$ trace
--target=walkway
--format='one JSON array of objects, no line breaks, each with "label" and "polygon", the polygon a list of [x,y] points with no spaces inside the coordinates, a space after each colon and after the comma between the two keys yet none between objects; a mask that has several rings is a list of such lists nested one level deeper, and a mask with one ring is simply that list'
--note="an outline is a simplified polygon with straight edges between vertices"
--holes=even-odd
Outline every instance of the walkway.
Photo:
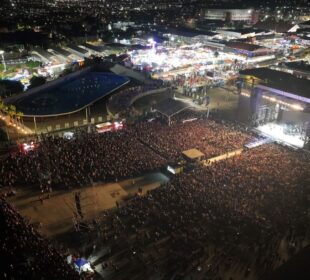
[{"label": "walkway", "polygon": [[51,193],[51,198],[40,201],[40,193],[36,190],[29,188],[17,188],[17,194],[7,199],[11,203],[20,211],[21,215],[35,224],[40,224],[40,232],[44,235],[50,238],[56,238],[71,231],[72,230],[74,213],[77,212],[74,193],[80,192],[81,209],[86,222],[96,218],[104,211],[116,207],[116,201],[121,205],[127,198],[137,193],[138,189],[142,187],[143,193],[156,188],[169,180],[163,173],[157,172],[153,172],[142,176],[120,181],[115,183],[99,183],[92,186],[77,188],[70,190],[56,190]]},{"label": "walkway", "polygon": [[34,133],[32,130],[23,124],[19,122],[14,119],[13,119],[8,116],[1,113],[0,114],[0,120],[4,121],[6,125],[6,126],[15,128],[17,131],[17,133],[19,133],[23,135],[30,135]]},{"label": "walkway", "polygon": [[202,161],[205,166],[209,166],[216,162],[230,158],[241,154],[244,150],[243,148],[230,152],[228,152],[224,154]]}]

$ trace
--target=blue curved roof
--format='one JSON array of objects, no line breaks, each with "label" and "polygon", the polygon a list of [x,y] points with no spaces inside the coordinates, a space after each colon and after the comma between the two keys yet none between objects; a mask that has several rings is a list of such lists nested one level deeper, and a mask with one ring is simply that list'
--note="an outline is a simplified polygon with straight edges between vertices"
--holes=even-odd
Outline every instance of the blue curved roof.
[{"label": "blue curved roof", "polygon": [[68,114],[81,110],[126,84],[130,81],[127,77],[116,75],[112,73],[94,72],[89,72],[80,77],[63,82],[55,86],[48,87],[25,96],[18,99],[13,102],[17,109],[19,111],[23,112],[25,116],[52,116]]}]

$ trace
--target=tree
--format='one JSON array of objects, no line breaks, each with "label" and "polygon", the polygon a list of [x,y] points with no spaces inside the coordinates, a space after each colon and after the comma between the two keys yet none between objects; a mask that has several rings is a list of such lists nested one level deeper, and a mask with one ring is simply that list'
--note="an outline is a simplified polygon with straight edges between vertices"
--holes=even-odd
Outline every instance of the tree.
[{"label": "tree", "polygon": [[64,69],[60,75],[62,77],[67,75],[71,73],[73,73],[73,71],[72,67],[68,67]]},{"label": "tree", "polygon": [[22,118],[24,115],[24,113],[19,111],[17,112],[16,113],[16,119],[21,123]]},{"label": "tree", "polygon": [[0,142],[4,142],[8,141],[8,137],[7,134],[3,128],[0,128]]},{"label": "tree", "polygon": [[40,66],[42,64],[40,62],[36,61],[27,61],[26,64],[27,67],[31,68],[35,68]]},{"label": "tree", "polygon": [[14,116],[16,115],[16,107],[14,105],[10,105],[8,106],[7,107],[7,113],[11,119],[15,117]]},{"label": "tree", "polygon": [[0,96],[2,97],[6,97],[14,95],[23,91],[24,87],[21,82],[17,81],[4,80],[0,80]]},{"label": "tree", "polygon": [[4,113],[6,105],[5,107],[5,105],[2,99],[0,97],[0,113]]},{"label": "tree", "polygon": [[46,83],[46,78],[42,76],[33,76],[30,80],[30,86],[27,88],[29,89],[37,87],[42,85]]}]

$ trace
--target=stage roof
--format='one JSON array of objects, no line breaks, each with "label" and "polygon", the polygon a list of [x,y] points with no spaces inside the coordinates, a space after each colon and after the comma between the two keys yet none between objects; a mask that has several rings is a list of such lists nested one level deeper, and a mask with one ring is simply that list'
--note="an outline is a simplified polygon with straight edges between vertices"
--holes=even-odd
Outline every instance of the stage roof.
[{"label": "stage roof", "polygon": [[308,100],[310,97],[310,80],[303,78],[298,78],[293,75],[288,73],[270,69],[268,68],[254,68],[252,69],[248,69],[239,71],[240,75],[246,75],[253,76],[263,81],[261,85],[292,94],[307,98]]},{"label": "stage roof", "polygon": [[188,150],[182,152],[183,155],[187,158],[192,160],[200,158],[204,156],[204,154],[202,152],[195,148]]},{"label": "stage roof", "polygon": [[183,101],[174,99],[173,98],[169,98],[167,99],[166,99],[157,104],[157,105],[155,108],[158,112],[168,117],[171,117],[176,114],[188,108],[192,107],[192,105]]},{"label": "stage roof", "polygon": [[308,61],[302,60],[303,61],[289,62],[285,63],[285,67],[286,66],[291,69],[299,71],[309,72],[310,74],[310,64],[306,62]]}]

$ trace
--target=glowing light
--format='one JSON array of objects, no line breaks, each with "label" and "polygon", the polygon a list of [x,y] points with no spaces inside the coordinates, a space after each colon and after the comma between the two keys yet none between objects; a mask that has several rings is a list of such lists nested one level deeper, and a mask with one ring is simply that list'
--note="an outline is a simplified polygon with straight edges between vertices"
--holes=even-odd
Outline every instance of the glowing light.
[{"label": "glowing light", "polygon": [[297,104],[290,105],[291,108],[298,110],[303,110],[305,109],[301,106]]},{"label": "glowing light", "polygon": [[34,150],[35,147],[34,142],[29,143],[31,144],[25,143],[23,143],[22,145],[22,149],[25,153],[26,152]]},{"label": "glowing light", "polygon": [[[275,103],[283,105],[285,106],[294,109],[294,110],[303,111],[304,109],[301,105],[297,104],[293,104],[283,101],[279,99],[274,98],[276,97],[271,97],[267,95],[262,95],[262,98],[272,102],[277,102]],[[252,95],[246,92],[241,92],[241,95],[246,97],[250,97]]]},{"label": "glowing light", "polygon": [[305,142],[301,139],[301,135],[289,135],[284,132],[284,126],[273,123],[269,123],[258,127],[257,129],[263,133],[271,137],[276,140],[292,145],[297,147],[302,148]]},{"label": "glowing light", "polygon": [[250,94],[245,92],[241,92],[241,95],[246,97],[250,97],[251,95]]}]

